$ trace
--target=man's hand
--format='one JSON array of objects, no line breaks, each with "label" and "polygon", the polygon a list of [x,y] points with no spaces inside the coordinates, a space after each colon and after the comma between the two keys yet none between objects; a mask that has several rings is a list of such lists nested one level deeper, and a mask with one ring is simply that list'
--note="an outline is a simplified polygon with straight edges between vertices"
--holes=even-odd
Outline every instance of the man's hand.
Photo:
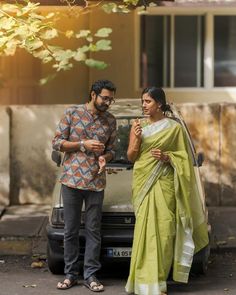
[{"label": "man's hand", "polygon": [[101,156],[98,158],[99,168],[98,174],[100,174],[104,171],[105,171],[106,164],[106,160],[104,156]]},{"label": "man's hand", "polygon": [[105,145],[104,144],[97,140],[84,140],[84,146],[86,149],[87,150],[93,152],[103,152],[105,148]]}]

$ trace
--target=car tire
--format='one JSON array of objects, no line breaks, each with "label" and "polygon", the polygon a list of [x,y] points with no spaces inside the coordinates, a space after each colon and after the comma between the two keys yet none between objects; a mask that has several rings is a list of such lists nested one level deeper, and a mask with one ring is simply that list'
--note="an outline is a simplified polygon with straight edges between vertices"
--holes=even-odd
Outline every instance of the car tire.
[{"label": "car tire", "polygon": [[53,252],[51,249],[49,242],[47,245],[47,261],[49,270],[54,274],[64,274],[64,261],[54,253]]}]

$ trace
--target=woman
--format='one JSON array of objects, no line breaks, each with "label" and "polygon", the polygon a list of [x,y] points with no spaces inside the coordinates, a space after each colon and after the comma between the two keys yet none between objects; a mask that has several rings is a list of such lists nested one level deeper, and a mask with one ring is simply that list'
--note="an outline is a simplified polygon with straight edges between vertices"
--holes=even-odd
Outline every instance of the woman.
[{"label": "woman", "polygon": [[144,89],[142,96],[142,106],[145,119],[136,119],[131,128],[129,145],[127,153],[129,161],[135,162],[133,174],[133,203],[136,219],[129,277],[126,286],[126,292],[142,295],[154,295],[167,294],[167,287],[166,283],[171,267],[173,267],[173,280],[180,282],[187,282],[194,254],[208,244],[208,238],[207,227],[201,201],[195,181],[193,167],[185,132],[181,125],[173,119],[166,116],[166,112],[171,112],[170,106],[166,102],[165,93],[161,88],[152,87]]}]

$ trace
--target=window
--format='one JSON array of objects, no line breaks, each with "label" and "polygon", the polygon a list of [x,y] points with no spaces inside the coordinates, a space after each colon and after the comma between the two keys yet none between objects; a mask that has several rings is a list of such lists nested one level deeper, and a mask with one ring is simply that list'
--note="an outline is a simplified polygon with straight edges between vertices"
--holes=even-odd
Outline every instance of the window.
[{"label": "window", "polygon": [[214,87],[236,86],[236,16],[215,16],[214,19]]},{"label": "window", "polygon": [[164,15],[149,14],[140,16],[140,67],[139,86],[141,88],[152,85],[168,88],[206,88],[210,89],[214,87],[236,87],[236,16],[234,12],[224,11],[220,13],[210,9],[208,10],[203,10],[197,15],[192,15],[192,11],[188,14],[182,15],[181,12],[175,13],[166,11]]},{"label": "window", "polygon": [[150,85],[155,85],[161,87],[203,87],[204,75],[203,66],[204,54],[204,17],[200,15],[197,16],[193,15],[182,16],[182,15],[175,16],[161,15],[141,15],[141,31],[140,46],[141,50],[140,55],[140,86],[143,87]]},{"label": "window", "polygon": [[203,87],[203,29],[203,16],[175,16],[174,48],[175,46],[174,55],[174,87]]}]

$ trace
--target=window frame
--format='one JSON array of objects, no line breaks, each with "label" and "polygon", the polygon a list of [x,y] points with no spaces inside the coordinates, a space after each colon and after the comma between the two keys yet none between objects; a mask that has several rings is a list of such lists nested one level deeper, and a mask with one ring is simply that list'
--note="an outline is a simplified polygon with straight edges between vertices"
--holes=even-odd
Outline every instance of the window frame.
[{"label": "window frame", "polygon": [[[148,7],[145,12],[138,9],[135,15],[135,61],[135,89],[140,92],[142,88],[140,85],[140,76],[141,72],[140,63],[140,38],[141,34],[140,29],[140,16],[145,14],[150,15],[156,15],[163,16],[167,15],[171,17],[171,33],[174,29],[174,16],[186,15],[203,16],[205,17],[205,35],[204,42],[203,65],[204,78],[203,81],[203,87],[173,87],[174,75],[174,63],[170,61],[170,87],[163,87],[167,90],[177,92],[194,91],[207,91],[211,90],[216,91],[227,91],[236,90],[236,86],[218,87],[220,86],[215,87],[214,84],[214,16],[236,16],[236,8],[230,7],[222,7],[218,8],[208,7],[175,7],[173,10],[173,7]],[[174,46],[171,46],[170,58],[173,62],[174,56]],[[173,39],[175,34],[171,34],[171,43],[174,44]]]}]

